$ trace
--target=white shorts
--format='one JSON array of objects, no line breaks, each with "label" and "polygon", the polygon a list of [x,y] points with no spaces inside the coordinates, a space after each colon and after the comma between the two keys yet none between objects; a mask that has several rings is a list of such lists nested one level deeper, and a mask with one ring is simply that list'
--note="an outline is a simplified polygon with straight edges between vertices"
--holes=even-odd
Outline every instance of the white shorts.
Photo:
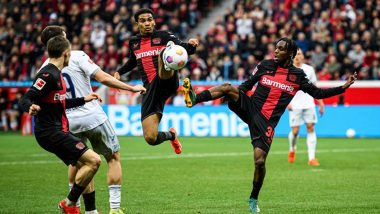
[{"label": "white shorts", "polygon": [[315,108],[310,108],[306,109],[294,109],[291,111],[289,111],[289,119],[290,127],[294,127],[302,125],[305,123],[313,123],[313,124],[317,123],[317,116]]},{"label": "white shorts", "polygon": [[90,130],[74,134],[80,138],[86,143],[87,139],[89,140],[92,146],[93,150],[97,153],[103,155],[108,161],[109,159],[113,153],[118,152],[120,149],[120,145],[117,137],[113,128],[110,123],[108,119],[104,122],[104,123]]}]

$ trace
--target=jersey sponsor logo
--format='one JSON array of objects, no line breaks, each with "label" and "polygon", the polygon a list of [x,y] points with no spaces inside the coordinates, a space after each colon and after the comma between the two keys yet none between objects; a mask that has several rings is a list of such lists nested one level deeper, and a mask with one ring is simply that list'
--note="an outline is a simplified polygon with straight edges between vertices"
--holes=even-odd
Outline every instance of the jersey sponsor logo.
[{"label": "jersey sponsor logo", "polygon": [[82,142],[78,142],[76,145],[76,148],[80,150],[84,149],[85,147],[85,146]]},{"label": "jersey sponsor logo", "polygon": [[43,79],[39,78],[38,78],[34,84],[33,86],[39,90],[41,90],[46,84],[46,83]]},{"label": "jersey sponsor logo", "polygon": [[60,101],[65,100],[66,96],[67,95],[63,94],[55,93],[54,95],[54,99],[55,101],[59,100]]},{"label": "jersey sponsor logo", "polygon": [[144,57],[148,57],[155,56],[159,55],[159,54],[162,49],[163,48],[157,48],[157,49],[146,51],[140,53],[136,53],[136,59],[139,59]]},{"label": "jersey sponsor logo", "polygon": [[153,40],[152,38],[152,43],[155,44],[160,44],[161,42],[161,38],[154,38]]},{"label": "jersey sponsor logo", "polygon": [[289,92],[293,92],[294,91],[294,87],[289,85],[284,84],[276,81],[271,80],[265,77],[263,77],[261,81],[262,84],[275,87],[280,89],[285,90]]}]

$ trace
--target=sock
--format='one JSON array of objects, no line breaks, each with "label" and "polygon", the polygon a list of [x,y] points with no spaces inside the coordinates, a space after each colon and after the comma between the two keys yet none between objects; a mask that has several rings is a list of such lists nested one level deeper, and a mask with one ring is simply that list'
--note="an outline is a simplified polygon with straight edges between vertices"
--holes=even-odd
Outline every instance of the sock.
[{"label": "sock", "polygon": [[[81,206],[80,199],[78,199],[76,203],[76,206],[79,207]],[[70,192],[73,186],[73,184],[71,183],[69,183],[69,192]]]},{"label": "sock", "polygon": [[290,152],[294,152],[296,149],[296,141],[297,139],[294,135],[292,131],[290,131],[288,136],[289,146],[289,150]]},{"label": "sock", "polygon": [[165,141],[170,140],[174,140],[175,135],[174,134],[174,133],[167,131],[169,132],[158,132],[157,138],[155,143],[154,144],[154,145],[158,145]]},{"label": "sock", "polygon": [[261,182],[253,182],[253,187],[251,193],[250,198],[252,198],[257,200],[258,198],[259,193],[263,183]]},{"label": "sock", "polygon": [[95,191],[94,191],[90,193],[83,194],[83,198],[85,206],[85,211],[94,211],[96,210],[95,199]]},{"label": "sock", "polygon": [[78,185],[75,182],[73,186],[67,197],[68,200],[74,203],[76,203],[78,200],[83,191],[84,191],[85,187],[82,187]]},{"label": "sock", "polygon": [[307,134],[307,140],[308,152],[309,160],[315,159],[316,146],[317,142],[316,133],[314,132],[312,132]]},{"label": "sock", "polygon": [[198,103],[212,100],[211,92],[209,90],[205,90],[200,93],[196,95],[196,103]]},{"label": "sock", "polygon": [[121,185],[109,185],[109,198],[110,208],[113,209],[120,209],[121,197]]}]

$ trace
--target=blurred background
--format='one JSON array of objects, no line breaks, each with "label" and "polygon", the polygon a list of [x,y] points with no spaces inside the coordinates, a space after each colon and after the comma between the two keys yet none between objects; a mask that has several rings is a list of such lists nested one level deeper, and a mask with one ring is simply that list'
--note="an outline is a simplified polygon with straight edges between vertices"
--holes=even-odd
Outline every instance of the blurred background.
[{"label": "blurred background", "polygon": [[[195,55],[191,56],[187,66],[180,71],[180,78],[190,77],[194,81],[193,85],[201,90],[229,81],[236,86],[246,79],[260,61],[274,57],[274,43],[278,38],[287,37],[293,38],[305,54],[307,63],[313,66],[317,73],[319,87],[329,87],[341,85],[352,72],[358,72],[359,80],[343,95],[323,100],[327,105],[326,113],[316,126],[318,136],[335,137],[380,137],[380,53],[380,1],[326,0],[177,0],[150,1],[132,0],[86,0],[82,1],[68,0],[0,0],[0,132],[20,131],[24,134],[32,134],[33,119],[19,111],[18,100],[30,85],[37,71],[48,56],[40,40],[40,33],[47,25],[59,25],[64,27],[73,49],[83,50],[105,71],[112,74],[128,60],[128,42],[131,36],[138,33],[132,16],[140,7],[148,7],[154,11],[157,29],[170,31],[186,42],[189,37],[197,37],[201,42]],[[218,100],[190,109],[185,108],[180,89],[178,95],[169,100],[161,125],[163,129],[176,125],[181,135],[192,136],[248,136],[249,132],[245,125]],[[140,95],[101,87],[98,83],[93,82],[94,90],[101,92],[106,101],[104,108],[119,135],[142,135],[139,112]],[[276,130],[276,136],[286,136],[290,130],[286,111]],[[140,83],[139,72],[131,72],[122,79],[134,84]]]}]

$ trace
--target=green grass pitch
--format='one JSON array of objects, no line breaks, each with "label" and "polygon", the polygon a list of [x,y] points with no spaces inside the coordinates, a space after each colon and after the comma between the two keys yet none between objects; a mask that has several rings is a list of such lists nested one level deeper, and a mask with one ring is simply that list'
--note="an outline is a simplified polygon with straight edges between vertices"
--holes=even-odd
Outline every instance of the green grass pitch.
[{"label": "green grass pitch", "polygon": [[[248,198],[250,193],[253,172],[252,149],[248,138],[194,138],[182,137],[183,151],[182,155],[175,155],[168,143],[153,147],[147,145],[141,137],[120,137],[123,172],[122,205],[127,213],[138,214],[229,213],[248,213]],[[307,157],[305,139],[300,139],[295,163],[291,165],[287,161],[288,142],[286,138],[275,138],[267,160],[267,174],[259,199],[259,205],[263,213],[380,213],[380,139],[318,139],[317,156],[321,164],[320,168],[307,166]],[[58,213],[57,202],[67,195],[68,187],[66,166],[56,157],[40,148],[33,137],[0,134],[0,213]],[[104,160],[95,178],[97,207],[102,213],[108,213],[108,190],[106,182],[107,165]]]}]

